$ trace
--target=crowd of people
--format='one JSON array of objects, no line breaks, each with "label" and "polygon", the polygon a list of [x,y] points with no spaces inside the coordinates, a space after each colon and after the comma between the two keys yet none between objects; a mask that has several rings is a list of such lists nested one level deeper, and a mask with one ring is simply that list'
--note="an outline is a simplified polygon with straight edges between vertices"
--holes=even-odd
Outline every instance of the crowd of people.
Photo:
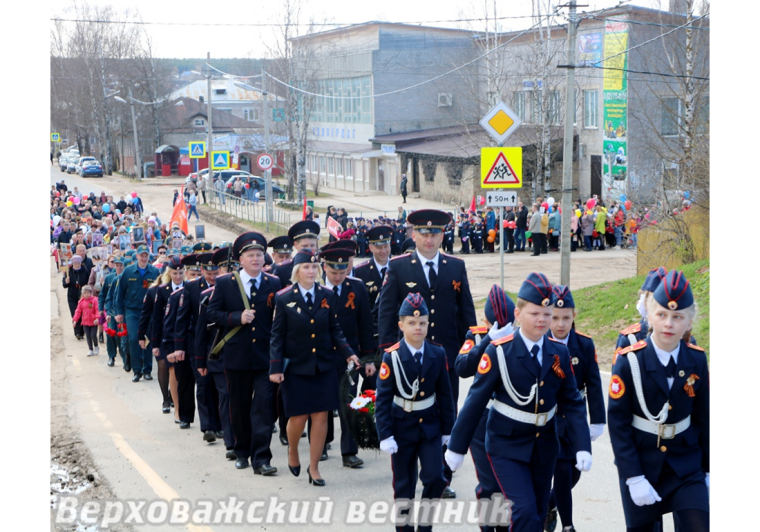
[{"label": "crowd of people", "polygon": [[[343,209],[329,209],[342,229],[337,238],[320,247],[320,225],[313,220],[298,221],[286,234],[269,240],[252,230],[229,242],[196,242],[134,205],[121,207],[108,195],[80,197],[60,184],[51,191],[51,243],[66,288],[76,336],[87,339],[90,356],[97,355],[105,331],[108,366],[113,367],[118,353],[134,384],[153,379],[154,360],[162,398],[161,410],[186,431],[197,419],[202,442],[224,441],[225,459],[260,476],[276,476],[271,449],[273,433],[287,449],[288,471],[297,478],[301,475],[300,438],[310,435],[306,476],[310,486],[325,487],[328,483],[319,468],[334,445],[345,468],[362,468],[354,416],[369,414],[379,449],[391,455],[395,500],[413,499],[418,478],[424,500],[457,497],[451,483],[469,449],[478,475],[477,497],[484,501],[499,493],[511,502],[511,522],[499,524],[514,531],[554,531],[560,519],[564,531],[573,531],[572,489],[592,464],[592,445],[608,423],[628,531],[657,531],[663,514],[673,512],[681,530],[709,530],[709,396],[707,358],[690,333],[697,307],[688,281],[679,271],[652,270],[645,280],[638,306],[643,320],[621,331],[605,406],[594,341],[574,328],[578,310],[570,290],[532,272],[519,287],[515,302],[496,284],[487,297],[483,324],[478,323],[464,260],[440,251],[455,223],[450,214],[437,210],[399,211],[398,219],[359,220],[355,229]],[[530,230],[532,221],[554,214],[553,205],[537,205],[515,244],[556,247],[557,241]],[[401,505],[399,530],[430,530],[430,524]],[[623,210],[586,205],[604,224]],[[462,408],[457,414],[460,379],[475,376]],[[411,240],[405,252],[393,253],[394,245]],[[485,230],[494,219],[494,211],[485,209]],[[370,260],[354,265],[364,246]],[[365,397],[357,410],[349,397]],[[518,205],[514,229],[525,208]]]}]

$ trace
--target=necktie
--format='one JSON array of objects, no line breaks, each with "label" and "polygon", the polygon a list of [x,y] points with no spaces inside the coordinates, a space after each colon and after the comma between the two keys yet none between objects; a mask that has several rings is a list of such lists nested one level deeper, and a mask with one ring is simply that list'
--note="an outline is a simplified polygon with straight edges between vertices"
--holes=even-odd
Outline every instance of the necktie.
[{"label": "necktie", "polygon": [[417,363],[418,367],[421,367],[422,352],[416,352],[414,355],[415,360]]},{"label": "necktie", "polygon": [[257,286],[256,279],[252,279],[251,282],[251,286],[250,299],[253,299],[256,294]]},{"label": "necktie", "polygon": [[533,356],[534,362],[537,369],[539,376],[541,372],[541,364],[538,359],[538,355],[540,351],[540,347],[536,344],[531,348],[531,352]]},{"label": "necktie", "polygon": [[382,267],[381,270],[380,274],[381,276],[381,280],[384,280],[387,269],[387,267]]},{"label": "necktie", "polygon": [[306,297],[306,302],[309,309],[310,310],[312,310],[312,296],[310,292],[307,292]]},{"label": "necktie", "polygon": [[437,274],[436,274],[433,261],[429,261],[425,263],[429,268],[428,278],[429,280],[429,285],[431,289],[434,288],[435,283],[437,278]]},{"label": "necktie", "polygon": [[339,296],[339,291],[338,286],[333,286],[333,292],[337,299]]},{"label": "necktie", "polygon": [[665,371],[667,379],[668,378],[673,378],[675,377],[676,369],[676,363],[672,355],[671,355],[668,363],[665,367]]}]

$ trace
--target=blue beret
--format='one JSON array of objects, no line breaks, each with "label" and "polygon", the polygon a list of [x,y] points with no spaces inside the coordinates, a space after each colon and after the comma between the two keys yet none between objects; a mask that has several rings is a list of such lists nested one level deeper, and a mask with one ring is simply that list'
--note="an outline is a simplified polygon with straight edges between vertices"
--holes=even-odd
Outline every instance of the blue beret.
[{"label": "blue beret", "polygon": [[181,269],[185,266],[184,265],[181,260],[177,257],[172,257],[170,260],[165,263],[166,267],[170,269],[176,270]]},{"label": "blue beret", "polygon": [[690,285],[683,272],[674,270],[667,274],[654,292],[653,297],[661,306],[672,310],[682,310],[691,306],[695,303]]},{"label": "blue beret", "polygon": [[429,312],[424,299],[419,293],[409,293],[404,300],[399,311],[399,317],[406,316],[425,316],[429,314]]},{"label": "blue beret", "polygon": [[575,308],[573,297],[568,287],[564,285],[555,285],[552,289],[552,304],[559,308]]},{"label": "blue beret", "polygon": [[659,268],[651,270],[647,275],[646,279],[642,285],[641,290],[645,291],[654,292],[668,273],[664,267],[659,267]]},{"label": "blue beret", "polygon": [[501,327],[509,323],[514,323],[514,316],[515,304],[502,288],[495,283],[491,289],[486,300],[485,311],[486,318],[491,324],[498,323]]},{"label": "blue beret", "polygon": [[293,262],[294,266],[305,263],[317,263],[317,258],[315,254],[312,250],[308,249],[304,249],[297,252],[293,258]]},{"label": "blue beret", "polygon": [[540,306],[547,306],[551,305],[552,288],[551,284],[545,274],[533,272],[523,282],[518,293],[518,298],[522,299]]}]

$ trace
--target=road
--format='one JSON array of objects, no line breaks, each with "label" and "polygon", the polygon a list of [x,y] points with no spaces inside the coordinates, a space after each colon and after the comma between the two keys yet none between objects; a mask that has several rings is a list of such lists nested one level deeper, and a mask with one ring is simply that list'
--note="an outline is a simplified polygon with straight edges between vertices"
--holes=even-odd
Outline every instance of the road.
[{"label": "road", "polygon": [[[54,348],[51,363],[54,372],[60,372],[63,399],[70,424],[89,450],[100,475],[108,481],[116,498],[122,500],[161,500],[182,499],[194,504],[204,500],[226,500],[230,495],[247,500],[266,500],[276,496],[282,501],[315,501],[319,497],[328,497],[334,504],[331,523],[332,530],[353,530],[365,528],[345,524],[349,501],[392,501],[390,459],[385,453],[359,452],[366,465],[360,471],[343,468],[336,450],[320,468],[327,483],[325,488],[317,489],[307,483],[305,471],[296,479],[286,468],[286,450],[274,436],[272,464],[280,470],[275,477],[254,476],[251,469],[239,471],[224,457],[224,445],[203,443],[197,422],[188,430],[180,431],[171,416],[160,413],[161,397],[157,381],[132,383],[130,375],[122,371],[120,360],[113,369],[106,366],[105,348],[97,357],[85,357],[86,347],[75,339],[60,279],[51,263],[50,283],[52,303],[51,328],[60,332],[60,347]],[[576,529],[585,532],[605,532],[625,529],[615,466],[607,432],[593,446],[594,465],[574,490]],[[70,189],[77,185],[84,192],[105,190],[116,197],[137,190],[149,212],[156,210],[164,222],[170,218],[172,187],[157,186],[153,183],[136,185],[117,177],[86,179],[68,175],[64,177]],[[466,460],[462,469],[455,474],[453,485],[460,501],[474,500],[475,473],[471,460]],[[481,255],[470,270],[483,287],[498,280],[498,270],[491,264],[487,273],[474,265],[484,261]],[[235,235],[205,223],[210,241],[232,240]],[[188,530],[241,530],[241,525],[221,524],[206,526],[185,525]],[[257,530],[297,530],[304,525],[256,525]],[[135,524],[133,530],[177,530],[177,526]],[[460,408],[472,380],[468,379],[461,384]],[[302,442],[300,449],[303,470],[307,464],[307,446]],[[436,531],[462,530],[461,526],[439,525]],[[51,169],[51,185],[62,178],[62,173]],[[535,264],[519,256],[520,261],[535,269]],[[477,297],[485,297],[486,289],[477,289]],[[605,388],[610,375],[602,374]],[[243,525],[245,530],[252,530],[254,525]],[[468,525],[464,529],[477,530],[476,526]],[[539,257],[540,262],[549,263],[546,257]],[[53,434],[61,427],[51,426]],[[672,524],[668,523],[665,530],[672,530]],[[391,529],[386,523],[381,529]]]}]

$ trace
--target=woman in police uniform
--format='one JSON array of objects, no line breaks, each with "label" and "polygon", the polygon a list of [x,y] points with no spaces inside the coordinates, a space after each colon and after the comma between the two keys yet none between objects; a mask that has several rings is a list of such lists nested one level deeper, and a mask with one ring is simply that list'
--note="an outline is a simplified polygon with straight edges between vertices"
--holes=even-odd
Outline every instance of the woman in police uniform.
[{"label": "woman in police uniform", "polygon": [[610,382],[608,412],[610,436],[618,472],[627,530],[631,532],[653,532],[663,514],[673,512],[678,519],[680,529],[698,532],[709,531],[709,375],[707,359],[703,349],[683,341],[684,334],[691,328],[696,311],[692,291],[682,271],[671,271],[655,290],[647,309],[648,321],[652,332],[646,339],[618,352]]},{"label": "woman in police uniform", "polygon": [[296,254],[293,261],[292,285],[278,292],[275,302],[275,314],[270,345],[270,381],[280,383],[286,415],[290,418],[287,427],[289,445],[288,462],[290,471],[297,477],[300,473],[300,461],[298,457],[298,443],[308,418],[312,420],[310,444],[310,464],[307,470],[310,482],[317,486],[326,485],[318,470],[319,461],[325,444],[328,413],[338,408],[338,387],[336,365],[352,362],[359,366],[359,360],[348,344],[338,324],[335,295],[317,283],[320,273],[320,266],[314,251],[303,249]]}]

